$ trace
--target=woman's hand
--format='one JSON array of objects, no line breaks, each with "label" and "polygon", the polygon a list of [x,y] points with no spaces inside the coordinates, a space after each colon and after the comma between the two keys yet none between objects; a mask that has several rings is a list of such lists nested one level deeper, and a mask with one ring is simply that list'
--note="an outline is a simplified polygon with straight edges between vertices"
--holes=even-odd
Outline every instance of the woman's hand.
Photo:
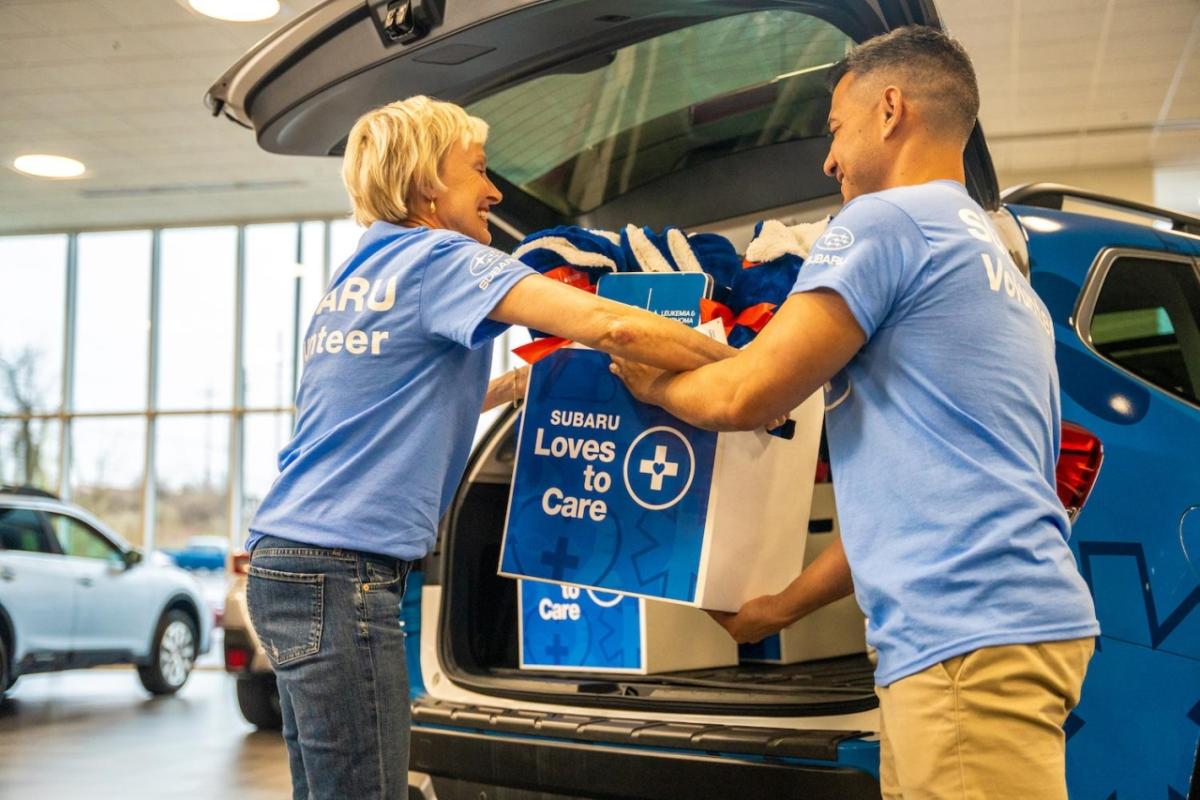
[{"label": "woman's hand", "polygon": [[512,379],[512,402],[516,403],[522,401],[525,397],[530,371],[530,366],[526,365],[516,368],[511,371]]},{"label": "woman's hand", "polygon": [[523,366],[505,373],[491,380],[488,385],[481,412],[486,412],[505,403],[516,403],[523,399],[528,381],[529,367]]},{"label": "woman's hand", "polygon": [[610,371],[621,379],[632,394],[640,401],[653,404],[661,404],[657,401],[656,382],[669,373],[639,362],[613,356]]}]

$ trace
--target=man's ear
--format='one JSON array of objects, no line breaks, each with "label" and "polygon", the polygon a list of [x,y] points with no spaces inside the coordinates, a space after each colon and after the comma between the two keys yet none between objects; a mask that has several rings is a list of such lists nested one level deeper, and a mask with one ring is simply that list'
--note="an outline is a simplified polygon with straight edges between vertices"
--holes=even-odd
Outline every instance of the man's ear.
[{"label": "man's ear", "polygon": [[895,133],[906,113],[906,103],[901,88],[890,84],[883,91],[880,103],[880,110],[882,117],[882,131],[883,139],[887,139]]}]

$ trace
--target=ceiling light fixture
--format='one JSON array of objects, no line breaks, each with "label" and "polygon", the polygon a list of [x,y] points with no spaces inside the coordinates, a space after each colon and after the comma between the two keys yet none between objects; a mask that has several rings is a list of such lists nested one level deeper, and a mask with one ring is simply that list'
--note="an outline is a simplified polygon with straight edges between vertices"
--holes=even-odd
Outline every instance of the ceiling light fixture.
[{"label": "ceiling light fixture", "polygon": [[280,10],[279,0],[188,0],[188,4],[196,11],[204,15],[225,21],[246,22],[266,20],[278,14]]},{"label": "ceiling light fixture", "polygon": [[78,177],[85,172],[85,165],[78,160],[66,157],[46,154],[30,154],[17,157],[13,163],[14,168],[22,173],[38,177],[62,179]]}]

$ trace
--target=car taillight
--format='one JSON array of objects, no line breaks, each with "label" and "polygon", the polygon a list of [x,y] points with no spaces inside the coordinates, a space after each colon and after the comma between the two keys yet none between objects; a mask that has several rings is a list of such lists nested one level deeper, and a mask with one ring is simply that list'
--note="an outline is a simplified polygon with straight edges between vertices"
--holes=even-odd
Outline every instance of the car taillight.
[{"label": "car taillight", "polygon": [[232,553],[229,560],[229,573],[237,575],[244,575],[248,574],[248,568],[250,561],[250,553],[240,550]]},{"label": "car taillight", "polygon": [[250,652],[245,649],[237,647],[231,647],[227,645],[225,649],[225,666],[228,671],[241,671],[247,669],[250,661]]},{"label": "car taillight", "polygon": [[1095,482],[1102,462],[1103,452],[1100,440],[1092,433],[1080,426],[1069,422],[1063,422],[1061,447],[1056,469],[1057,493],[1072,520],[1084,505]]}]

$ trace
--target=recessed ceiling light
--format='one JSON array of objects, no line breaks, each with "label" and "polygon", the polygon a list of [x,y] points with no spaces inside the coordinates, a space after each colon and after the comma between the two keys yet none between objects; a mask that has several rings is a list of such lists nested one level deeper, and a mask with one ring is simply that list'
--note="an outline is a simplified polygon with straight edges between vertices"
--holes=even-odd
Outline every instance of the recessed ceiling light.
[{"label": "recessed ceiling light", "polygon": [[247,22],[258,21],[268,19],[279,13],[280,7],[279,0],[188,0],[189,5],[198,12],[207,16],[226,21]]},{"label": "recessed ceiling light", "polygon": [[60,156],[44,154],[30,154],[17,157],[13,163],[14,168],[23,173],[38,177],[55,178],[73,178],[82,175],[85,170],[84,164],[76,159]]}]

